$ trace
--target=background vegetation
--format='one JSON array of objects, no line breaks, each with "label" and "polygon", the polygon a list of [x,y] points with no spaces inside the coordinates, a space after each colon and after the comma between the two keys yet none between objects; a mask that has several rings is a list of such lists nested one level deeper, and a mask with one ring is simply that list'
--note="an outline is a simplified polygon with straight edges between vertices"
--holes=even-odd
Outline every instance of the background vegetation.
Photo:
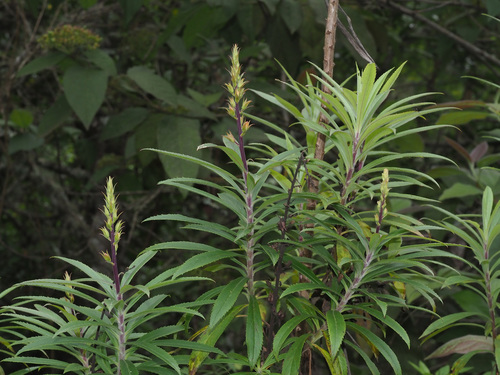
[{"label": "background vegetation", "polygon": [[[299,82],[305,82],[305,73],[311,69],[310,61],[322,66],[326,6],[322,0],[275,0],[149,1],[145,0],[95,1],[4,0],[0,6],[1,49],[0,128],[0,250],[5,262],[0,272],[2,289],[22,280],[40,277],[59,278],[67,266],[49,259],[55,255],[83,260],[98,269],[106,266],[99,253],[106,248],[99,231],[103,217],[96,209],[100,204],[105,176],[114,175],[126,224],[121,242],[122,262],[127,265],[142,250],[158,242],[193,239],[175,223],[158,221],[141,222],[146,218],[167,211],[182,214],[198,212],[205,220],[224,224],[235,220],[230,211],[211,206],[201,197],[156,183],[166,177],[209,177],[199,166],[140,151],[147,146],[201,157],[216,164],[227,162],[219,149],[196,151],[198,144],[209,142],[220,144],[221,136],[235,124],[221,108],[226,104],[225,87],[230,46],[237,42],[242,49],[240,57],[250,88],[275,93],[288,100],[296,100],[277,79],[287,80],[276,60]],[[456,165],[440,160],[414,160],[410,167],[429,174],[440,183],[441,189],[414,188],[417,195],[441,200],[441,207],[454,213],[479,214],[484,187],[491,186],[494,197],[500,194],[499,173],[486,167],[498,165],[498,145],[492,137],[499,137],[496,87],[463,76],[473,76],[498,83],[500,23],[484,15],[500,16],[500,4],[495,1],[345,1],[341,2],[341,21],[352,28],[382,73],[407,61],[391,101],[429,90],[443,93],[432,99],[442,105],[462,108],[416,120],[418,126],[435,123],[457,126],[403,138],[387,146],[391,151],[434,152],[455,161]],[[339,83],[353,74],[356,61],[362,68],[366,64],[350,41],[338,32],[334,76]],[[286,129],[295,121],[290,115],[249,92],[253,114],[271,121]],[[439,308],[449,313],[472,309],[476,302],[467,290],[451,290]],[[187,255],[180,252],[156,255],[146,272],[152,274],[181,262]],[[51,43],[47,33],[65,24],[82,29],[61,30],[76,39],[64,44]],[[190,286],[176,290],[173,299],[184,300],[203,292],[203,283],[197,291]],[[258,123],[245,135],[248,142],[268,141]],[[411,322],[414,327],[429,325],[429,317],[412,311]],[[407,209],[416,219],[425,215],[440,220],[438,212]],[[291,133],[298,139],[304,138],[303,130],[292,126]],[[406,354],[416,364],[421,354]],[[411,339],[416,341],[424,329],[416,330]],[[456,248],[457,255],[466,257],[463,249]],[[204,232],[195,241],[205,242]],[[221,282],[231,276],[220,274]],[[455,268],[466,267],[457,261]]]}]

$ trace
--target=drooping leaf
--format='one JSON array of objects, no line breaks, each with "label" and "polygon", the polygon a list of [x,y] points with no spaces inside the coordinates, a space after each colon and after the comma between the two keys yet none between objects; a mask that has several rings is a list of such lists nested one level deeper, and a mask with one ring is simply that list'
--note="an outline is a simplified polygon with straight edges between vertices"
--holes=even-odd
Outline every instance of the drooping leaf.
[{"label": "drooping leaf", "polygon": [[66,98],[69,104],[87,129],[91,122],[104,100],[107,87],[108,74],[105,71],[76,65],[69,68],[65,73],[63,77],[63,87]]}]

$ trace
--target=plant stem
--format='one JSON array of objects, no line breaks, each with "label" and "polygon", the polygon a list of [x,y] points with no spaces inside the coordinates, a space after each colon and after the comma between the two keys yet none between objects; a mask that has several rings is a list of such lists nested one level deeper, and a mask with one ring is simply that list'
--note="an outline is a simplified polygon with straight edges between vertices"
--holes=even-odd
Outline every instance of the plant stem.
[{"label": "plant stem", "polygon": [[248,282],[248,291],[250,295],[254,295],[254,230],[253,226],[254,222],[254,212],[253,208],[254,204],[252,194],[249,189],[248,184],[248,177],[249,171],[244,146],[242,123],[242,115],[241,115],[239,103],[235,103],[235,115],[237,123],[238,133],[238,143],[243,166],[244,192],[245,196],[247,228],[251,228],[247,238],[246,252],[247,256],[247,263],[246,267]]},{"label": "plant stem", "polygon": [[[491,281],[490,265],[489,252],[487,248],[487,244],[485,242],[483,245],[485,261],[483,266],[483,270],[485,277],[485,289],[490,317],[491,323],[492,336],[493,346],[493,353],[497,352],[496,351],[496,339],[498,334],[497,330],[495,312],[495,301],[493,301],[493,297]],[[498,363],[495,363],[495,367],[497,367]],[[496,368],[496,373],[498,373],[498,368]]]},{"label": "plant stem", "polygon": [[[116,293],[116,298],[118,302],[117,311],[116,310],[117,327],[119,332],[118,343],[118,348],[117,375],[121,375],[121,361],[125,359],[126,352],[126,348],[125,327],[124,321],[125,319],[123,307],[119,302],[123,300],[123,295],[121,291],[119,272],[117,258],[117,245],[115,242],[115,227],[113,223],[110,230],[110,243],[111,257],[113,272],[113,281]],[[110,214],[111,222],[115,222],[112,211]]]},{"label": "plant stem", "polygon": [[[281,285],[280,280],[281,274],[283,271],[283,259],[286,248],[285,243],[279,243],[278,246],[279,255],[275,270],[275,283],[273,293],[270,297],[271,311],[270,322],[268,327],[267,348],[267,355],[271,354],[273,341],[275,333],[275,326],[279,318],[277,310],[277,304],[279,296],[279,290]],[[281,239],[285,240],[287,228],[287,224],[289,217],[289,210],[293,191],[296,184],[299,171],[302,165],[304,165],[304,154],[301,152],[296,169],[292,178],[290,189],[288,191],[287,201],[284,205],[284,212],[283,217],[281,217],[278,223],[278,228],[281,233]]]},{"label": "plant stem", "polygon": [[367,251],[366,257],[363,263],[363,267],[359,275],[355,276],[351,284],[348,288],[345,293],[335,310],[341,312],[347,304],[354,294],[354,293],[359,286],[366,275],[369,267],[374,258],[374,253],[370,250]]}]

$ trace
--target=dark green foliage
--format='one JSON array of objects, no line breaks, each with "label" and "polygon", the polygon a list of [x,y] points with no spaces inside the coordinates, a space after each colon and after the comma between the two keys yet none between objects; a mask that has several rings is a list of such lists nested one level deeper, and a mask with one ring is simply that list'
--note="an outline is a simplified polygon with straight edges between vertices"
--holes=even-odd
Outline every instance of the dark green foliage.
[{"label": "dark green foliage", "polygon": [[[318,0],[182,1],[129,0],[107,1],[4,1],[0,6],[1,49],[0,78],[0,252],[6,254],[1,276],[2,304],[12,306],[2,314],[2,347],[4,356],[19,355],[2,365],[8,373],[27,373],[20,363],[43,364],[78,373],[88,371],[73,340],[80,339],[80,348],[98,358],[104,373],[156,373],[265,373],[304,373],[311,357],[315,373],[495,373],[499,360],[496,329],[498,267],[495,212],[499,195],[497,62],[499,24],[493,17],[500,11],[494,1],[461,0],[455,3],[419,1],[343,1],[340,19],[348,31],[354,32],[378,66],[368,65],[359,55],[360,47],[338,30],[333,80],[320,70],[326,7]],[[107,246],[99,236],[101,185],[108,174],[115,176],[126,223],[119,256],[113,265],[123,271],[126,308],[109,286],[117,282],[99,253]],[[231,119],[223,113],[228,47],[235,42],[241,46],[240,58],[249,90],[235,101]],[[126,359],[114,356],[121,315],[133,330]],[[318,133],[326,137],[325,160],[313,158]],[[141,325],[133,325],[134,308],[152,304]],[[66,268],[76,273],[74,280],[59,279]],[[425,91],[439,91],[445,95],[422,97]],[[318,178],[318,193],[309,183]],[[141,343],[143,333],[152,343]],[[77,301],[67,301],[72,291]]]}]

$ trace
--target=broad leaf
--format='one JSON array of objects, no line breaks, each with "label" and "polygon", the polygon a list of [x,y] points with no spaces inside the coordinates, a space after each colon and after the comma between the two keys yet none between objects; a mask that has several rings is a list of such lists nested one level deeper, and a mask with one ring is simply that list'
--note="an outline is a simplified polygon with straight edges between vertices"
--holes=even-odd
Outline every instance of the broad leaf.
[{"label": "broad leaf", "polygon": [[76,65],[69,68],[64,74],[62,83],[67,101],[87,129],[91,122],[104,100],[107,87],[107,82],[108,76],[105,71]]}]

